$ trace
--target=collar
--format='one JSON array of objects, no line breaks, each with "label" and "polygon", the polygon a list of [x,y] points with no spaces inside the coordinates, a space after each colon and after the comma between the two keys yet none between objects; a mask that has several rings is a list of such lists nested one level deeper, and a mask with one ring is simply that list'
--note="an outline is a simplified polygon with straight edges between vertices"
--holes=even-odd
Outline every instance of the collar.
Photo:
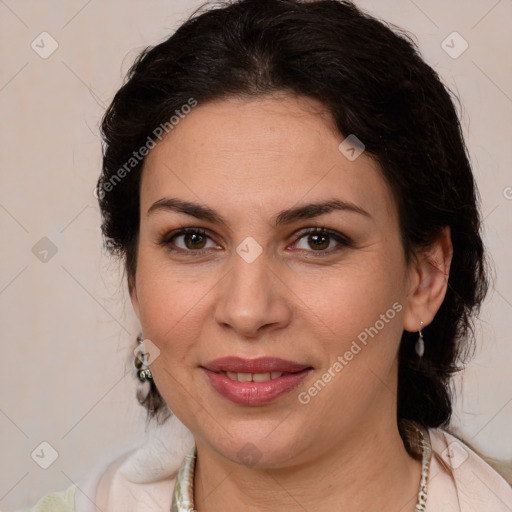
[{"label": "collar", "polygon": [[195,444],[185,457],[182,465],[178,473],[174,490],[172,503],[171,512],[195,512],[194,505],[194,475],[197,451]]},{"label": "collar", "polygon": [[[193,512],[193,481],[190,477],[193,472],[192,460],[195,464],[195,448],[193,434],[175,417],[171,417],[167,422],[149,430],[144,444],[108,465],[101,465],[84,480],[79,481],[75,498],[75,512],[98,512],[98,508],[106,512],[160,512],[164,510],[179,512]],[[509,484],[466,445],[447,432],[439,429],[429,429],[428,433],[432,448],[432,464],[430,471],[426,512],[512,512],[512,490]],[[182,505],[187,508],[174,508],[173,498],[177,506]]]}]

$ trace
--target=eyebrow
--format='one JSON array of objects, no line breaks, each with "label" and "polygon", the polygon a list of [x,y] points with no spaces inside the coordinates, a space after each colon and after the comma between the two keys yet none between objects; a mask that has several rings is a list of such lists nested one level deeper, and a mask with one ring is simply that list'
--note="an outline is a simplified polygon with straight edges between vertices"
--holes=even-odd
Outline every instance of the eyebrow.
[{"label": "eyebrow", "polygon": [[[350,202],[333,199],[333,200],[315,203],[309,203],[279,212],[275,218],[274,223],[276,227],[292,223],[297,220],[310,219],[335,211],[345,211],[351,213],[356,213],[371,219],[371,215],[366,211],[355,204]],[[147,212],[148,216],[157,211],[172,211],[192,216],[202,220],[220,224],[227,225],[227,221],[218,213],[214,210],[206,206],[195,203],[174,198],[162,198],[151,205]]]},{"label": "eyebrow", "polygon": [[275,225],[277,226],[291,223],[297,220],[310,219],[334,211],[346,211],[352,213],[356,213],[371,219],[371,215],[365,210],[353,203],[339,200],[332,200],[328,201],[315,203],[310,203],[286,210],[281,211],[276,217]]},{"label": "eyebrow", "polygon": [[212,209],[206,206],[200,205],[201,204],[181,200],[174,198],[162,198],[151,205],[147,212],[147,216],[157,211],[172,211],[185,214],[214,223],[223,224],[227,224],[223,217]]}]

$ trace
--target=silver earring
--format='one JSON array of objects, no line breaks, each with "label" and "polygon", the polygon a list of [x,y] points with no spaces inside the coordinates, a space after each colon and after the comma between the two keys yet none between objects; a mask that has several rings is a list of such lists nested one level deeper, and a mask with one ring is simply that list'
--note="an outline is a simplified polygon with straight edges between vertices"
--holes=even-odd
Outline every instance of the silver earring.
[{"label": "silver earring", "polygon": [[148,366],[147,358],[143,342],[143,336],[142,332],[138,335],[138,339],[139,345],[135,351],[134,364],[137,370],[137,375],[142,384],[148,380],[152,380],[152,374]]},{"label": "silver earring", "polygon": [[423,321],[421,321],[420,324],[418,333],[418,337],[417,341],[415,345],[415,350],[417,354],[420,358],[423,357],[424,353],[424,340],[422,332]]}]

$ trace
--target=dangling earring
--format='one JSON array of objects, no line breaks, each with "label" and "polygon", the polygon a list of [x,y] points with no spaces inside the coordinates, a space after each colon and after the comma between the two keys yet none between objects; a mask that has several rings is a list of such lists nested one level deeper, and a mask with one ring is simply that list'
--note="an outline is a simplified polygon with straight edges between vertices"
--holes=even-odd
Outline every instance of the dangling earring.
[{"label": "dangling earring", "polygon": [[419,334],[417,341],[415,345],[415,350],[417,354],[421,359],[424,353],[424,340],[421,328],[422,328],[423,324],[423,321],[420,322],[419,330],[418,334]]},{"label": "dangling earring", "polygon": [[143,336],[142,331],[137,338],[139,345],[135,351],[134,364],[137,370],[137,375],[139,379],[142,383],[152,379],[152,374],[148,366],[148,364],[145,349],[143,342]]}]

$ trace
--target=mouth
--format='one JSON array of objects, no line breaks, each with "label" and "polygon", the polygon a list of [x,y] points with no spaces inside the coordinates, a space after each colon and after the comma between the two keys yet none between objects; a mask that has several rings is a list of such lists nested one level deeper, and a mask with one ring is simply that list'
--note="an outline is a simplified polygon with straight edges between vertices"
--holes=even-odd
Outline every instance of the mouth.
[{"label": "mouth", "polygon": [[264,382],[276,379],[282,376],[285,372],[278,371],[263,373],[256,373],[234,372],[217,372],[227,376],[229,379],[240,382]]},{"label": "mouth", "polygon": [[215,391],[232,402],[241,405],[252,406],[268,404],[295,388],[300,384],[313,368],[310,366],[295,362],[271,357],[262,357],[255,359],[245,359],[237,357],[225,357],[206,363],[202,368]]},{"label": "mouth", "polygon": [[219,372],[243,374],[262,375],[275,373],[279,372],[284,373],[295,373],[303,370],[309,367],[308,365],[273,357],[261,357],[253,359],[247,359],[239,357],[231,356],[217,359],[204,364],[205,369],[215,372]]}]

